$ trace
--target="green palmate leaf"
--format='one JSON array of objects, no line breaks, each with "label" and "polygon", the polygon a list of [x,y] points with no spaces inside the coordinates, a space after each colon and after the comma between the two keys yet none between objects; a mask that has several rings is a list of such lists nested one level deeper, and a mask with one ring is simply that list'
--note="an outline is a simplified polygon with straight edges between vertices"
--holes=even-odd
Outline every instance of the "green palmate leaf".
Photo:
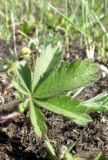
[{"label": "green palmate leaf", "polygon": [[106,93],[102,93],[88,100],[81,103],[81,104],[86,106],[88,112],[94,112],[107,110],[108,108],[106,104],[108,101],[108,94]]},{"label": "green palmate leaf", "polygon": [[72,90],[70,91],[75,92],[78,88],[83,87],[85,87],[91,84],[93,81],[98,79],[99,77],[96,73],[98,69],[98,67],[97,65],[92,63],[91,60],[87,59],[81,62],[79,59],[70,64],[66,63],[61,66],[58,70],[53,71],[47,79],[46,79],[36,88],[35,93],[37,98],[49,98],[57,95],[64,94],[66,92]]},{"label": "green palmate leaf", "polygon": [[71,97],[63,96],[57,96],[59,97],[51,98],[49,99],[44,101],[40,101],[36,100],[36,103],[42,107],[43,107],[51,111],[59,114],[69,118],[78,123],[79,124],[85,124],[92,121],[90,117],[85,113],[86,109],[86,107],[79,104],[81,103],[77,100],[69,98]]},{"label": "green palmate leaf", "polygon": [[37,136],[38,135],[40,138],[45,131],[46,129],[45,119],[44,116],[36,104],[32,101],[30,101],[30,117],[32,125]]},{"label": "green palmate leaf", "polygon": [[54,67],[55,66],[59,64],[61,59],[61,52],[60,48],[57,47],[53,48],[52,49],[51,45],[48,45],[46,49],[44,48],[41,55],[39,56],[41,57],[38,57],[36,62],[34,74],[34,78],[32,86],[32,90],[34,90],[40,79],[41,78],[42,78],[44,73],[47,71],[47,72],[51,71]]},{"label": "green palmate leaf", "polygon": [[17,64],[16,62],[14,68],[18,77],[23,85],[26,89],[26,90],[30,91],[31,89],[31,72],[29,67],[26,63],[25,65],[25,61],[24,63],[20,62],[22,63],[19,62]]}]

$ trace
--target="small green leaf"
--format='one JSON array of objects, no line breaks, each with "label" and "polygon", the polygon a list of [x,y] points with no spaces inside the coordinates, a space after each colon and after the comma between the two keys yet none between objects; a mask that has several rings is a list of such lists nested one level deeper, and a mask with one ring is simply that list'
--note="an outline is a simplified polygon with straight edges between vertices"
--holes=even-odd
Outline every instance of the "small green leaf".
[{"label": "small green leaf", "polygon": [[65,63],[57,70],[55,70],[50,74],[48,78],[43,81],[36,89],[34,95],[35,93],[36,97],[41,99],[44,98],[48,98],[53,97],[57,95],[62,95],[66,93],[68,91],[72,91],[73,94],[78,88],[85,87],[91,84],[93,81],[98,79],[99,77],[96,73],[98,69],[98,67],[97,65],[92,63],[91,60],[87,59],[81,62],[79,59],[70,64],[66,63]]},{"label": "small green leaf", "polygon": [[102,93],[88,100],[81,103],[81,104],[86,106],[87,110],[87,112],[94,112],[107,110],[108,108],[106,104],[108,101],[108,94],[106,93]]},{"label": "small green leaf", "polygon": [[61,52],[60,52],[58,47],[52,48],[51,45],[48,45],[45,50],[45,48],[44,48],[40,56],[41,57],[38,57],[36,62],[34,74],[34,78],[32,86],[32,91],[34,90],[40,79],[41,77],[42,79],[43,75],[46,71],[48,72],[54,68],[54,65],[58,65],[59,61],[61,57]]},{"label": "small green leaf", "polygon": [[12,94],[17,98],[15,99],[20,99],[21,97],[21,93],[20,93],[17,91]]},{"label": "small green leaf", "polygon": [[56,160],[60,160],[59,156],[56,154],[55,150],[49,140],[47,136],[46,135],[45,143],[47,147],[49,155],[50,155],[51,159]]},{"label": "small green leaf", "polygon": [[23,84],[26,89],[27,91],[28,89],[28,93],[31,89],[31,72],[29,67],[26,63],[25,65],[25,61],[24,63],[22,62],[17,62],[19,63],[15,63],[14,67],[17,75],[20,80]]},{"label": "small green leaf", "polygon": [[25,109],[28,105],[30,101],[29,99],[26,99],[23,103],[19,104],[19,111],[23,113]]},{"label": "small green leaf", "polygon": [[66,160],[75,160],[71,154],[72,153],[67,152],[65,156],[66,158]]},{"label": "small green leaf", "polygon": [[28,34],[29,28],[30,30],[29,24],[26,20],[22,23],[21,27],[21,31],[26,34],[27,32]]},{"label": "small green leaf", "polygon": [[83,125],[87,123],[92,121],[90,117],[85,113],[83,113],[87,110],[86,109],[84,105],[84,109],[82,105],[80,105],[80,102],[76,100],[72,99],[71,101],[70,97],[64,96],[59,96],[57,97],[51,98],[47,100],[41,101],[36,100],[36,103],[42,107],[43,107],[55,113],[62,115],[71,119],[77,123]]},{"label": "small green leaf", "polygon": [[30,117],[32,125],[37,136],[41,137],[44,133],[46,129],[45,119],[43,114],[38,107],[33,101],[30,101]]},{"label": "small green leaf", "polygon": [[52,157],[56,157],[55,149],[53,147],[50,142],[48,138],[46,138],[45,141],[45,143],[47,147],[49,152]]}]

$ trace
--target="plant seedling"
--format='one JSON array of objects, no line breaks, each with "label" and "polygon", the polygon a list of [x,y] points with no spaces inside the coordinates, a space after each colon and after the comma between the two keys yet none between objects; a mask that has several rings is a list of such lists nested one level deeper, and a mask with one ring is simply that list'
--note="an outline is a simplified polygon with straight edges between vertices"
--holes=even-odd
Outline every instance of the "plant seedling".
[{"label": "plant seedling", "polygon": [[40,137],[45,134],[47,129],[44,115],[41,109],[42,107],[48,110],[61,115],[69,118],[73,121],[80,125],[84,125],[92,121],[91,117],[87,114],[90,112],[102,111],[107,109],[105,104],[108,99],[108,95],[106,93],[92,99],[87,102],[80,102],[80,100],[70,97],[72,96],[67,96],[67,92],[71,91],[73,95],[79,88],[88,86],[94,81],[100,78],[97,74],[98,69],[97,65],[92,63],[90,59],[86,59],[82,61],[78,59],[71,63],[65,62],[67,63],[61,63],[62,59],[62,53],[60,44],[55,47],[49,45],[45,48],[43,48],[42,52],[36,61],[35,65],[31,67],[31,66],[26,63],[19,62],[14,65],[15,72],[17,76],[13,79],[13,83],[16,89],[20,92],[19,99],[7,106],[11,107],[15,105],[20,102],[19,108],[22,113],[25,110],[27,106],[29,107],[27,116],[29,116],[33,127],[36,134]]},{"label": "plant seedling", "polygon": [[70,152],[70,151],[73,147],[75,145],[70,145],[69,147],[65,146],[62,146],[61,149],[60,155],[57,155],[56,151],[55,150],[50,142],[51,141],[47,138],[49,137],[46,137],[45,142],[45,144],[47,148],[49,154],[53,160],[60,160],[65,158],[67,160],[76,160],[78,159],[74,158]]},{"label": "plant seedling", "polygon": [[[50,142],[51,141],[47,138],[49,137],[46,137],[45,142],[45,144],[47,148],[48,152],[50,156],[53,160],[65,160],[63,159],[68,160],[83,160],[83,159],[85,160],[85,156],[86,158],[91,156],[93,157],[89,160],[102,160],[103,155],[104,157],[104,153],[105,151],[101,150],[95,150],[95,149],[91,151],[84,151],[80,153],[78,153],[74,155],[73,156],[71,152],[70,152],[73,148],[75,144],[73,146],[72,144],[69,146],[63,146],[61,147],[61,151],[59,155],[57,154],[54,148]],[[107,152],[107,149],[106,151]]]}]

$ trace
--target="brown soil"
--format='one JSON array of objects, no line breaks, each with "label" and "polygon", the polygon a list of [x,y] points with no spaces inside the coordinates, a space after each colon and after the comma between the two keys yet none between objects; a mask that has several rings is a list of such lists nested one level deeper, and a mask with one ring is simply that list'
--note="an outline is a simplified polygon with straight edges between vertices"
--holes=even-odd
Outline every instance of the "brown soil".
[{"label": "brown soil", "polygon": [[[57,153],[60,154],[61,147],[64,145],[68,146],[70,144],[74,144],[74,148],[70,151],[74,154],[77,153],[82,153],[85,151],[90,151],[95,149],[108,150],[108,113],[97,113],[91,114],[92,119],[93,117],[93,122],[85,126],[79,126],[67,119],[52,113],[48,111],[44,111],[44,112],[46,116],[48,129],[48,136],[52,144],[55,148]],[[10,120],[7,122],[0,124],[0,160],[28,160],[30,159],[35,160],[39,159],[40,160],[51,160],[47,152],[46,147],[42,139],[40,139],[35,135],[30,123],[29,119],[26,118],[25,115],[22,115],[17,118],[13,120]],[[108,91],[108,78],[102,78],[102,79],[95,83],[91,86],[83,90],[79,96],[80,99],[83,100],[87,99],[104,91]],[[5,97],[5,101],[11,101],[13,97],[14,98],[12,94],[14,92],[10,91],[7,97]],[[2,43],[0,41],[0,52],[5,53],[3,52],[7,52],[7,48],[5,51],[4,48],[5,48]],[[81,56],[79,56],[85,58],[85,53],[80,50]],[[75,56],[72,50],[71,51],[71,57],[75,57]],[[77,50],[76,48],[76,53],[77,51],[79,55],[79,49]],[[1,90],[3,84],[1,82]],[[106,160],[107,158],[108,160],[107,155],[106,155]],[[106,152],[105,154],[107,154],[107,150]]]}]

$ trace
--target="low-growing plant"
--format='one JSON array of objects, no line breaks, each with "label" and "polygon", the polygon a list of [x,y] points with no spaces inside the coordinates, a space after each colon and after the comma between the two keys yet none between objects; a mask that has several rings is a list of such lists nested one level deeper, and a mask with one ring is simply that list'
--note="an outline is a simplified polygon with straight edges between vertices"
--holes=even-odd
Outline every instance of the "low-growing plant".
[{"label": "low-growing plant", "polygon": [[53,160],[60,160],[65,158],[67,160],[76,160],[76,158],[74,158],[74,157],[70,152],[70,151],[73,147],[75,145],[71,145],[67,147],[68,146],[62,146],[60,150],[60,154],[58,155],[55,150],[51,143],[50,144],[50,139],[49,141],[48,137],[46,137],[45,142],[45,144],[47,148],[48,152],[50,156]]},{"label": "low-growing plant", "polygon": [[[96,150],[88,151],[84,151],[80,153],[74,154],[74,156],[71,152],[72,148],[73,150],[74,145],[65,146],[65,145],[60,148],[60,152],[61,153],[57,154],[55,149],[48,138],[49,137],[46,137],[45,142],[45,144],[47,148],[49,155],[53,160],[63,160],[61,159],[70,160],[80,160],[84,158],[82,157],[90,157],[91,154],[92,158],[89,159],[92,160],[101,160],[103,156],[103,150]],[[107,153],[107,150],[106,151]]]},{"label": "low-growing plant", "polygon": [[90,112],[102,111],[107,109],[106,105],[105,105],[108,100],[108,96],[107,93],[103,93],[89,100],[84,102],[80,102],[80,100],[72,97],[67,94],[70,90],[73,95],[79,88],[88,86],[99,78],[98,73],[97,75],[98,67],[96,64],[92,63],[90,59],[86,59],[82,61],[78,59],[71,63],[67,62],[62,64],[62,52],[60,43],[59,42],[55,48],[49,45],[45,48],[43,48],[42,52],[36,61],[35,65],[29,65],[25,62],[16,62],[14,66],[15,72],[17,76],[13,79],[13,83],[15,87],[20,94],[18,96],[20,97],[16,101],[12,102],[4,107],[4,104],[0,108],[2,110],[7,109],[12,107],[19,103],[20,103],[19,108],[22,113],[28,106],[28,114],[27,114],[30,118],[33,127],[35,132],[39,137],[43,136],[46,132],[47,127],[45,122],[45,118],[41,108],[44,108],[48,110],[66,117],[69,118],[77,124],[84,125],[92,121],[91,117],[87,114]]}]

